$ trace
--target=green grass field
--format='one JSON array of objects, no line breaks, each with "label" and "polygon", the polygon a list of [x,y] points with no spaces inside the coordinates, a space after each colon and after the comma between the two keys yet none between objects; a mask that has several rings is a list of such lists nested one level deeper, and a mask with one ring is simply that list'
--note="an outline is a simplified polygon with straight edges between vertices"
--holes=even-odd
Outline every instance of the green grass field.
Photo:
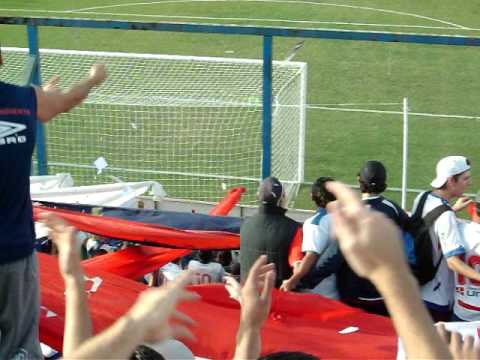
[{"label": "green grass field", "polygon": [[[305,169],[305,181],[313,181],[316,177],[328,175],[353,184],[359,168],[366,159],[378,159],[385,163],[389,172],[389,186],[399,187],[401,182],[402,126],[401,104],[403,97],[409,97],[411,113],[409,143],[409,188],[426,188],[434,175],[435,162],[448,154],[464,154],[472,160],[474,183],[470,192],[476,192],[480,185],[476,171],[480,158],[477,134],[480,118],[480,104],[476,98],[480,92],[479,48],[377,43],[307,39],[294,60],[308,62],[308,100]],[[480,36],[480,5],[475,2],[462,1],[453,3],[446,0],[407,0],[394,2],[386,0],[336,1],[327,4],[317,1],[146,1],[136,3],[131,0],[94,0],[82,1],[60,0],[3,0],[0,5],[0,16],[32,16],[71,17],[133,20],[276,26],[303,28],[318,28],[434,34]],[[43,28],[40,33],[41,47],[84,50],[137,52],[229,57],[262,58],[261,39],[252,37],[103,30],[103,31]],[[0,40],[3,46],[26,46],[27,41],[25,27],[0,26]],[[274,57],[280,61],[300,39],[274,39]],[[295,204],[299,208],[312,208],[308,197],[308,186],[304,186]],[[398,192],[391,196],[399,200]]]}]

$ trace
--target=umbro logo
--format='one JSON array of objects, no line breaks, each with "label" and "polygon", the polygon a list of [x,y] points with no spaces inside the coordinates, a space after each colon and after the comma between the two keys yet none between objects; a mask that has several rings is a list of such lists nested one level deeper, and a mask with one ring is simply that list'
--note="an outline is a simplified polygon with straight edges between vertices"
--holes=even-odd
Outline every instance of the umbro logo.
[{"label": "umbro logo", "polygon": [[26,125],[15,123],[10,122],[0,121],[0,138],[4,138],[5,137],[22,131],[26,129]]},{"label": "umbro logo", "polygon": [[16,135],[20,132],[26,129],[26,125],[10,122],[0,121],[0,145],[12,144],[25,143],[26,141],[26,136]]}]

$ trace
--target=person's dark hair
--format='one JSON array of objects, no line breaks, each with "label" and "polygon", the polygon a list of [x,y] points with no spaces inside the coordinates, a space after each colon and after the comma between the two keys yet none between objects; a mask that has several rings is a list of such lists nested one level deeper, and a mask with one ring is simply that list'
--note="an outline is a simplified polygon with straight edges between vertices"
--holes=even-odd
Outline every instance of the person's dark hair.
[{"label": "person's dark hair", "polygon": [[217,257],[218,262],[224,267],[230,266],[232,262],[232,255],[230,250],[221,250],[223,251],[219,251]]},{"label": "person's dark hair", "polygon": [[90,257],[95,257],[103,255],[108,254],[108,251],[104,249],[94,249],[96,250],[91,250],[89,253]]},{"label": "person's dark hair", "polygon": [[231,266],[231,274],[234,276],[240,276],[240,263],[238,262],[234,262]]},{"label": "person's dark hair", "polygon": [[275,353],[271,353],[258,358],[258,360],[318,360],[320,359],[316,356],[309,354],[301,352],[277,352]]},{"label": "person's dark hair", "polygon": [[198,258],[201,263],[206,264],[207,264],[213,261],[214,257],[214,254],[212,250],[200,250],[198,254]]},{"label": "person's dark hair", "polygon": [[319,177],[312,185],[311,193],[311,197],[318,207],[324,207],[330,202],[336,200],[335,196],[331,193],[326,190],[325,185],[328,181],[333,181],[334,179],[330,177]]},{"label": "person's dark hair", "polygon": [[377,184],[368,184],[363,181],[360,178],[359,183],[359,185],[361,193],[379,194],[385,191],[387,187],[387,183]]},{"label": "person's dark hair", "polygon": [[[460,176],[462,175],[468,171],[470,171],[468,170],[466,171],[465,171],[461,173],[454,175],[452,177],[455,183],[456,182],[457,182]],[[442,190],[445,190],[447,187],[447,182],[449,181],[446,181],[444,185],[441,185],[443,186],[438,189]]]},{"label": "person's dark hair", "polygon": [[139,345],[134,351],[130,357],[129,360],[165,360],[165,358],[159,353],[153,349],[147,346],[143,345]]},{"label": "person's dark hair", "polygon": [[387,172],[385,167],[382,162],[375,160],[369,160],[364,163],[358,174],[358,180],[361,192],[364,193],[379,194],[386,190],[387,186],[386,179],[387,181]]}]

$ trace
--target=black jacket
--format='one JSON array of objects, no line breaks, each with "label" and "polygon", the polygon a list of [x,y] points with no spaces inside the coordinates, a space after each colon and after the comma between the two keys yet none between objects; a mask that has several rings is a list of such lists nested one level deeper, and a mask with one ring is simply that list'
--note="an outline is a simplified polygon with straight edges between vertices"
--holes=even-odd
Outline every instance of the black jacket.
[{"label": "black jacket", "polygon": [[280,286],[283,280],[288,279],[292,274],[292,270],[288,263],[288,256],[291,243],[295,236],[297,231],[301,228],[300,224],[285,215],[286,210],[282,208],[274,206],[260,206],[259,213],[247,219],[242,223],[240,231],[240,263],[241,279],[244,280],[250,269],[253,264],[260,255],[265,254],[268,258],[268,262],[274,262],[276,269],[276,287]]}]

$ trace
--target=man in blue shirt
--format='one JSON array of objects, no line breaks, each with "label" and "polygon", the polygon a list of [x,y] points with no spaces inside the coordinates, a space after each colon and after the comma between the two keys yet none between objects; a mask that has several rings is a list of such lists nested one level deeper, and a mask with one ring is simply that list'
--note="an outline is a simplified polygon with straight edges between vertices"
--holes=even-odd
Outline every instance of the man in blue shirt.
[{"label": "man in blue shirt", "polygon": [[[22,87],[5,83],[0,81],[0,288],[0,359],[20,358],[33,359],[42,358],[38,338],[39,300],[38,267],[34,247],[35,236],[30,191],[31,159],[35,143],[37,119],[46,123],[58,114],[68,111],[83,101],[94,86],[100,85],[107,77],[104,65],[94,65],[86,78],[66,91],[61,91],[57,85],[59,78],[55,77],[42,87]],[[0,66],[3,58],[0,51]]]},{"label": "man in blue shirt", "polygon": [[381,212],[399,226],[402,230],[406,228],[409,218],[408,214],[397,204],[381,195],[387,188],[387,173],[383,164],[379,161],[373,160],[368,160],[363,166],[359,173],[357,178],[362,195],[362,199],[366,206],[373,210]]}]

